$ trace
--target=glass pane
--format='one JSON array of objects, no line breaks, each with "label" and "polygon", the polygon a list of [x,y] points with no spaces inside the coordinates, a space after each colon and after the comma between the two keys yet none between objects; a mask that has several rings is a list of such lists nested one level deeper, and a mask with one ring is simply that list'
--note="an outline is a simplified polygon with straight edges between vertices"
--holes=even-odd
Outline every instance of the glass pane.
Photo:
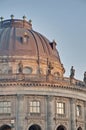
[{"label": "glass pane", "polygon": [[11,106],[11,102],[8,102],[8,106]]},{"label": "glass pane", "polygon": [[2,108],[4,109],[4,113],[7,113],[7,108]]},{"label": "glass pane", "polygon": [[59,103],[59,107],[61,108],[62,107],[62,103]]},{"label": "glass pane", "polygon": [[4,102],[4,107],[7,106],[7,102]]},{"label": "glass pane", "polygon": [[0,102],[0,107],[3,107],[3,102]]},{"label": "glass pane", "polygon": [[3,108],[0,108],[0,113],[3,113]]},{"label": "glass pane", "polygon": [[30,107],[30,111],[32,114],[33,110],[32,112],[32,107]]},{"label": "glass pane", "polygon": [[60,108],[59,110],[59,114],[62,114],[62,110]]},{"label": "glass pane", "polygon": [[37,105],[38,106],[40,106],[40,102],[38,100]]},{"label": "glass pane", "polygon": [[36,111],[36,107],[33,107],[33,113],[37,112]]},{"label": "glass pane", "polygon": [[33,105],[34,106],[36,106],[36,102],[34,100]]},{"label": "glass pane", "polygon": [[37,113],[40,113],[40,109],[41,108],[37,107]]}]

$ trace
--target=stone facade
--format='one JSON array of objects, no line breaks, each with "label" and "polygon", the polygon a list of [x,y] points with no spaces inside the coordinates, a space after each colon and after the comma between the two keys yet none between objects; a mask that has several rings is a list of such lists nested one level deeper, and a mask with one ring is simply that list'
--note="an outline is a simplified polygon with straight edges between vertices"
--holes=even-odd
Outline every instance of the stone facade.
[{"label": "stone facade", "polygon": [[[5,101],[5,102],[10,101],[11,103],[11,112],[9,113],[5,113],[1,114],[0,119],[1,125],[5,123],[6,124],[12,125],[10,121],[14,120],[14,128],[12,129],[25,130],[29,129],[30,127],[37,124],[43,130],[54,130],[52,129],[58,130],[59,125],[60,126],[64,126],[64,130],[74,130],[79,128],[80,127],[84,130],[86,129],[86,122],[85,124],[86,116],[86,100],[85,102],[86,96],[85,91],[85,87],[82,87],[82,91],[80,86],[58,86],[58,84],[52,85],[52,83],[45,83],[47,84],[41,83],[31,83],[29,84],[24,81],[19,81],[15,82],[12,82],[0,83],[0,102]],[[30,113],[30,101],[39,101],[40,103],[40,113]],[[61,102],[65,104],[65,113],[63,114],[58,114],[57,112],[57,108],[56,103],[58,102],[62,103]],[[80,117],[78,116],[77,115],[77,105],[80,105],[81,107],[81,113]]]},{"label": "stone facade", "polygon": [[[63,76],[65,71],[62,63],[61,63],[58,51],[56,49],[56,45],[55,41],[49,42],[45,37],[38,33],[32,30],[32,25],[26,21],[18,20],[7,20],[0,23],[1,30],[0,31],[0,68],[0,126],[4,124],[11,126],[13,130],[86,130],[86,86],[84,82],[77,80],[73,77],[69,77],[67,78]],[[9,34],[8,36],[7,31]]]}]

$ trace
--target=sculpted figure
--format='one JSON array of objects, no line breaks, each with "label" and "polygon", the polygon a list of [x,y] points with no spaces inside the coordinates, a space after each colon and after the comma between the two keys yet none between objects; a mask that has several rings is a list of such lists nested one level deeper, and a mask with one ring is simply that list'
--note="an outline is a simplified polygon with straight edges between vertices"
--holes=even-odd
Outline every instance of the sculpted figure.
[{"label": "sculpted figure", "polygon": [[18,67],[18,71],[19,73],[23,73],[23,65],[21,60],[18,65],[19,69]]},{"label": "sculpted figure", "polygon": [[70,78],[74,78],[75,72],[75,70],[72,65],[70,72]]},{"label": "sculpted figure", "polygon": [[83,78],[85,85],[86,83],[86,72],[84,72],[84,80]]},{"label": "sculpted figure", "polygon": [[48,68],[48,75],[52,74],[51,73],[51,71],[53,68],[50,62],[49,61]]}]

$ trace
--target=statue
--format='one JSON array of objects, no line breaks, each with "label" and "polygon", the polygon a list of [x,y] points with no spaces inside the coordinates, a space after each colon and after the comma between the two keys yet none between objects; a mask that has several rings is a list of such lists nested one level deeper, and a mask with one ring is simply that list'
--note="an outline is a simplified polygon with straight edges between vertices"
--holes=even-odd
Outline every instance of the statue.
[{"label": "statue", "polygon": [[19,69],[18,67],[18,71],[19,73],[23,73],[23,65],[21,60],[18,65]]},{"label": "statue", "polygon": [[52,74],[51,73],[51,71],[53,68],[51,64],[51,62],[49,62],[48,67],[48,75]]},{"label": "statue", "polygon": [[83,78],[85,85],[86,83],[86,70],[84,73],[84,80]]},{"label": "statue", "polygon": [[74,78],[75,72],[75,70],[72,65],[70,72],[70,78]]}]

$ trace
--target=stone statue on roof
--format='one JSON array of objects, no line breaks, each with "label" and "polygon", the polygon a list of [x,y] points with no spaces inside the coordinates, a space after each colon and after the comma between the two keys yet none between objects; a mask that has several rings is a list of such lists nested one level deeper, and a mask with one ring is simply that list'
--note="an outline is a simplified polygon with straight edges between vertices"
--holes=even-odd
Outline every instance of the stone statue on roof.
[{"label": "stone statue on roof", "polygon": [[21,60],[18,65],[18,71],[19,73],[23,73],[23,65]]},{"label": "stone statue on roof", "polygon": [[84,79],[83,80],[86,85],[86,70],[84,73]]},{"label": "stone statue on roof", "polygon": [[73,79],[75,74],[75,70],[72,65],[70,72],[70,78],[72,78]]},{"label": "stone statue on roof", "polygon": [[48,67],[48,75],[52,74],[51,73],[51,71],[53,68],[51,64],[51,62],[49,62]]}]

